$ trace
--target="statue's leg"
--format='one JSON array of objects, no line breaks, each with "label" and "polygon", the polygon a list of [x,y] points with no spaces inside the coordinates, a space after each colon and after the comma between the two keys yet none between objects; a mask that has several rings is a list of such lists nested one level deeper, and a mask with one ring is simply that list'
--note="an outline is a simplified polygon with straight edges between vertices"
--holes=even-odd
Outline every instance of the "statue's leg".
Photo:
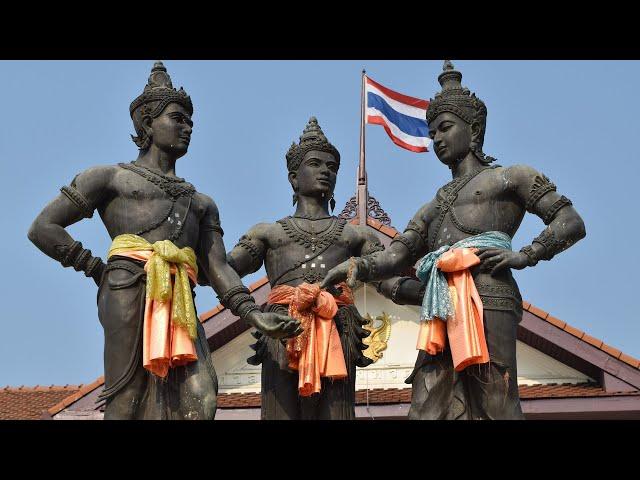
[{"label": "statue's leg", "polygon": [[286,348],[280,340],[262,336],[261,341],[266,342],[266,350],[262,361],[261,384],[261,420],[294,420],[300,418],[300,411],[298,391],[298,374],[286,368]]},{"label": "statue's leg", "polygon": [[172,397],[177,392],[177,398],[172,398],[171,404],[177,404],[178,410],[171,417],[186,420],[213,420],[216,414],[218,385],[217,376],[211,358],[209,347],[206,341],[206,336],[202,325],[198,322],[198,335],[195,344],[198,360],[183,367],[176,367],[171,373],[171,382],[174,387],[170,389]]},{"label": "statue's leg", "polygon": [[467,401],[461,376],[454,370],[450,351],[447,347],[443,353],[432,357],[420,351],[412,377],[412,393],[411,406],[409,412],[409,419],[416,420],[452,420],[468,418]]},{"label": "statue's leg", "polygon": [[513,311],[489,310],[484,310],[484,322],[485,332],[490,358],[490,363],[468,367],[465,371],[467,375],[472,418],[477,419],[524,419],[520,404],[517,379],[516,342],[517,326],[522,314],[521,308]]},{"label": "statue's leg", "polygon": [[104,352],[105,392],[107,400],[104,419],[131,419],[139,417],[140,407],[144,401],[148,385],[149,376],[142,366],[141,357],[142,341],[141,337],[145,298],[144,269],[134,262],[127,260],[110,261],[100,286],[97,299],[99,319],[104,329],[105,340]]},{"label": "statue's leg", "polygon": [[120,390],[112,396],[107,399],[104,415],[104,420],[128,420],[140,418],[141,408],[145,402],[147,387],[149,379],[149,374],[140,364],[137,368],[131,380]]},{"label": "statue's leg", "polygon": [[[300,419],[300,405],[298,393],[298,374],[287,368],[286,346],[279,340],[270,338],[262,335],[258,341],[257,353],[258,361],[262,363],[261,380],[261,420],[291,420]],[[286,315],[288,310],[286,306],[276,304],[266,305],[267,311],[280,313]]]},{"label": "statue's leg", "polygon": [[335,318],[336,327],[338,330],[347,369],[347,378],[343,380],[333,380],[326,378],[322,378],[322,389],[315,408],[316,418],[324,420],[355,420],[355,412],[356,365],[367,359],[362,355],[367,346],[362,343],[362,338],[367,332],[361,326],[363,321],[355,307],[351,305],[341,307]]}]

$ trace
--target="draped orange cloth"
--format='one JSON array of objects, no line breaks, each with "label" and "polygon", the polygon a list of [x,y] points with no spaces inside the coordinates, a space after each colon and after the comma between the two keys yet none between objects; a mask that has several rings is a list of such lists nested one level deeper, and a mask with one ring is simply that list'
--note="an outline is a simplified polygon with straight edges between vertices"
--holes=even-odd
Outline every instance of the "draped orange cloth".
[{"label": "draped orange cloth", "polygon": [[[143,332],[143,367],[159,377],[165,378],[168,374],[169,368],[177,366],[182,366],[197,360],[197,356],[194,343],[185,328],[173,324],[171,317],[171,300],[165,301],[160,301],[147,298],[145,306]],[[145,272],[149,265],[148,261],[154,253],[153,251],[128,251],[118,253],[118,255],[147,262],[145,266]],[[197,279],[196,272],[187,265],[187,274],[195,286]],[[171,281],[173,282],[176,269],[174,265],[171,265]]]},{"label": "draped orange cloth", "polygon": [[423,350],[432,355],[443,351],[448,338],[455,370],[460,371],[471,365],[486,363],[490,360],[483,325],[483,305],[469,268],[479,264],[481,260],[476,256],[477,248],[460,248],[449,250],[442,255],[436,265],[442,272],[446,272],[452,302],[455,307],[455,315],[446,321],[438,318],[421,323],[417,344],[417,348]]},{"label": "draped orange cloth", "polygon": [[272,289],[268,297],[267,303],[288,305],[288,315],[300,321],[304,332],[298,336],[287,341],[287,357],[291,368],[299,371],[298,391],[300,396],[306,397],[321,391],[321,377],[328,377],[334,379],[343,379],[348,376],[342,347],[334,318],[338,310],[338,305],[354,304],[352,292],[346,284],[341,284],[342,292],[338,298],[320,289],[319,284],[304,283],[296,287],[281,284]]}]

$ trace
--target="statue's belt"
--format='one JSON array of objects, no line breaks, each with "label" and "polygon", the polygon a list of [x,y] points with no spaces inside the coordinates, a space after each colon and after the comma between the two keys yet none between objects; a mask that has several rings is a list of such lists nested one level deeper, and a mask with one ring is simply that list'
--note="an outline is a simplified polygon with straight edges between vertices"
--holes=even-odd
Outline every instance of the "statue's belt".
[{"label": "statue's belt", "polygon": [[343,379],[347,377],[346,363],[338,331],[334,319],[340,305],[354,304],[352,292],[346,284],[341,284],[341,294],[335,297],[315,284],[303,283],[299,286],[279,285],[273,288],[268,296],[267,303],[288,305],[288,312],[290,316],[300,321],[304,332],[298,336],[287,341],[286,350],[290,368],[299,371],[298,389],[300,396],[308,396],[321,391],[321,377],[328,377],[334,379]]},{"label": "statue's belt", "polygon": [[146,369],[163,378],[167,376],[170,367],[180,366],[197,360],[194,341],[197,335],[197,319],[191,288],[191,281],[195,286],[197,278],[196,255],[190,247],[179,248],[168,240],[159,241],[152,244],[143,238],[135,235],[126,234],[117,236],[113,241],[107,257],[124,257],[145,262],[146,280],[146,299],[143,332],[143,364]]},{"label": "statue's belt", "polygon": [[511,250],[511,237],[503,232],[491,231],[461,240],[450,246],[446,245],[435,251],[427,254],[417,264],[416,275],[426,285],[420,317],[423,321],[420,326],[417,348],[425,351],[431,355],[435,355],[443,351],[448,339],[455,370],[460,371],[470,365],[488,363],[489,357],[483,322],[483,303],[469,269],[482,263],[477,255],[478,249],[487,247]]}]

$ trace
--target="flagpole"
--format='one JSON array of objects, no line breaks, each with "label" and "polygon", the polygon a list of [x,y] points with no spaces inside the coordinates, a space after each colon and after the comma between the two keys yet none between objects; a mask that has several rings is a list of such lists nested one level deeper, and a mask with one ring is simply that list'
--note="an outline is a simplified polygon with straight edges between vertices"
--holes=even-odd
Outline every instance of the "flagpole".
[{"label": "flagpole", "polygon": [[367,177],[365,163],[365,90],[366,72],[363,68],[361,78],[361,114],[360,137],[359,165],[358,170],[357,197],[357,214],[360,225],[366,225],[367,221],[367,210],[368,198]]}]

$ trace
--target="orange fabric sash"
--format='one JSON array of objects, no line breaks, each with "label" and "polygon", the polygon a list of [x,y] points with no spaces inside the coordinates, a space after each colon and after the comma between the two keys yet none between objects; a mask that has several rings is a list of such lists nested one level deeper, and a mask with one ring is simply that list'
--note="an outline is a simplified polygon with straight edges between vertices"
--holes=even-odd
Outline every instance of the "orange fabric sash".
[{"label": "orange fabric sash", "polygon": [[447,279],[452,302],[455,307],[455,316],[445,322],[438,318],[421,323],[418,337],[417,348],[434,355],[444,350],[448,338],[455,371],[461,371],[470,365],[486,363],[490,360],[483,325],[483,305],[469,268],[479,264],[480,260],[475,254],[478,250],[474,248],[460,248],[447,251],[441,256],[436,265],[440,270],[447,273]]},{"label": "orange fabric sash", "polygon": [[341,284],[342,294],[335,298],[329,293],[320,289],[319,284],[304,283],[296,287],[281,284],[272,289],[268,297],[267,303],[288,305],[288,315],[300,321],[304,330],[302,334],[287,341],[287,355],[289,367],[299,372],[298,390],[300,396],[306,397],[321,391],[321,377],[328,377],[334,379],[343,379],[348,376],[342,347],[334,319],[338,309],[338,305],[353,304],[353,294],[346,284]]},{"label": "orange fabric sash", "polygon": [[[143,367],[157,376],[164,378],[168,375],[169,368],[185,365],[197,360],[197,356],[194,343],[186,330],[182,327],[174,325],[171,316],[171,300],[165,301],[160,301],[147,298],[145,306],[143,332]],[[154,251],[128,251],[118,253],[118,255],[147,262],[154,255]],[[195,286],[197,280],[195,271],[187,265],[187,274]],[[172,263],[171,267],[172,281],[176,270]],[[145,271],[147,270],[148,262],[145,266]]]}]

